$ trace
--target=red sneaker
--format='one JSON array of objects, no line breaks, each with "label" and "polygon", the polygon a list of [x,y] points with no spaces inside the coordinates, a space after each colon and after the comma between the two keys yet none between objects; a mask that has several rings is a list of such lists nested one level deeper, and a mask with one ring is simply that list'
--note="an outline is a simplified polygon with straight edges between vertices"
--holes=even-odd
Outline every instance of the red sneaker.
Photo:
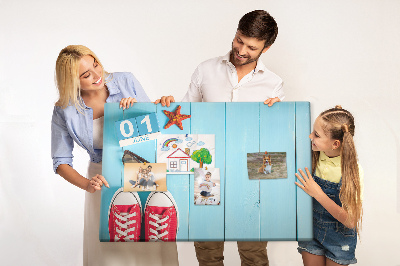
[{"label": "red sneaker", "polygon": [[145,207],[145,241],[176,241],[176,236],[178,229],[178,211],[177,206],[171,194],[172,193],[166,192],[154,192],[150,193],[147,199]]},{"label": "red sneaker", "polygon": [[137,192],[123,192],[123,188],[119,188],[115,193],[111,201],[109,211],[109,224],[110,242],[118,242],[139,241],[140,237],[141,223],[141,206],[140,199]]}]

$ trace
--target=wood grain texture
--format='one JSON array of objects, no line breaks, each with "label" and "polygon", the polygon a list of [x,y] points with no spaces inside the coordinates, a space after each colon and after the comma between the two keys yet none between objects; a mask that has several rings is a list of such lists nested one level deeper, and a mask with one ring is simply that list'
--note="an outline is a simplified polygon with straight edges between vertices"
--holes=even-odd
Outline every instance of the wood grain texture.
[{"label": "wood grain texture", "polygon": [[[168,190],[173,196],[176,203],[178,207],[179,217],[179,229],[177,233],[177,241],[189,241],[189,217],[190,181],[190,175],[185,174],[183,175],[167,175],[167,186]],[[159,122],[161,134],[191,134],[191,119],[186,119],[182,121],[183,129],[184,130],[180,130],[177,125],[173,125],[167,129],[163,128],[167,124],[168,120],[167,116],[161,111],[165,110],[170,111],[174,111],[178,105],[181,105],[181,114],[191,115],[190,103],[171,103],[171,107],[162,107],[161,104],[157,104],[157,115]]]},{"label": "wood grain texture", "polygon": [[[310,140],[308,137],[311,131],[310,104],[309,102],[296,102],[296,173],[299,168],[303,169],[307,166],[311,170],[311,145]],[[313,238],[312,208],[312,198],[301,189],[296,186],[297,194],[297,241],[310,240]]]},{"label": "wood grain texture", "polygon": [[100,241],[109,241],[108,220],[108,212],[111,199],[118,188],[122,186],[122,170],[123,172],[122,161],[123,151],[118,142],[115,131],[115,121],[123,120],[123,113],[121,109],[119,109],[119,103],[109,103],[105,105],[104,116],[103,139],[103,143],[102,174],[108,182],[111,188],[105,188],[101,190],[101,198],[100,221],[99,235]]},{"label": "wood grain texture", "polygon": [[[225,103],[191,103],[191,111],[192,115],[191,122],[191,130],[192,134],[214,134],[215,136],[215,159],[215,168],[220,168],[220,183],[224,185],[225,151]],[[190,227],[189,234],[189,239],[192,241],[215,241],[224,239],[224,225],[225,221],[224,216],[224,186],[222,185],[220,193],[221,197],[221,204],[213,206],[211,205],[194,205],[194,176],[191,174],[191,182],[189,200],[190,205],[189,220]]]},{"label": "wood grain texture", "polygon": [[[296,234],[296,193],[294,181],[295,165],[295,105],[294,103],[286,102],[277,104],[272,107],[260,103],[260,152],[286,152],[287,178],[282,179],[260,180],[260,207],[261,237],[262,240],[295,240]],[[272,170],[274,166],[274,162],[272,160]]]},{"label": "wood grain texture", "polygon": [[247,153],[259,152],[259,103],[226,103],[226,152],[225,163],[226,171],[225,184],[225,241],[237,241],[259,241],[260,237],[260,218],[259,195],[259,180],[249,180],[247,170]]},{"label": "wood grain texture", "polygon": [[[312,238],[312,202],[310,197],[295,186],[295,173],[298,168],[311,167],[311,154],[309,137],[310,129],[310,104],[306,102],[284,102],[276,104],[270,108],[261,103],[174,103],[169,107],[147,103],[138,103],[123,112],[118,103],[105,104],[103,158],[103,174],[110,183],[111,188],[102,190],[100,226],[100,241],[109,241],[108,228],[108,211],[111,199],[117,189],[122,186],[123,172],[122,156],[124,150],[128,149],[151,162],[156,162],[156,140],[123,147],[119,146],[115,131],[114,122],[124,119],[156,112],[161,134],[215,134],[215,158],[216,168],[220,168],[221,204],[216,206],[208,205],[194,205],[194,175],[167,175],[167,189],[173,196],[178,207],[179,217],[179,228],[176,241],[211,241],[216,240],[237,241],[284,240],[303,240]],[[247,169],[247,153],[266,152],[286,152],[287,178],[281,179],[249,180]],[[168,120],[162,110],[174,111],[178,105],[182,105],[181,114],[192,114],[192,118],[183,121],[183,131],[174,125],[167,129],[163,128]],[[150,192],[139,192],[143,208]]]}]

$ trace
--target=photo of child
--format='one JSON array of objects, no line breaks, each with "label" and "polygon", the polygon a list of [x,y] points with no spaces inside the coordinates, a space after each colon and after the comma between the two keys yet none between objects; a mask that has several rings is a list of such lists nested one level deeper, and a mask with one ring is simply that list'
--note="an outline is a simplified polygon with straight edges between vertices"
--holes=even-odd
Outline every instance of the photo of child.
[{"label": "photo of child", "polygon": [[194,171],[195,180],[194,185],[194,201],[195,205],[220,205],[220,177],[218,168],[209,168],[205,169],[201,168],[195,168]]},{"label": "photo of child", "polygon": [[166,180],[166,164],[158,163],[125,163],[124,166],[124,192],[133,191],[167,191]]}]

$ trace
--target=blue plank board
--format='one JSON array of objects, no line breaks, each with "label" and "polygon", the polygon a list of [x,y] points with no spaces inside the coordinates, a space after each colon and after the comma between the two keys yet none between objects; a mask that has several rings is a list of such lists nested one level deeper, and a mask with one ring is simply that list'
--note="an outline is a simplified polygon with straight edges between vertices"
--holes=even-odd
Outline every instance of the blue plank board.
[{"label": "blue plank board", "polygon": [[[311,170],[311,144],[308,135],[310,131],[311,120],[310,115],[310,102],[296,102],[296,169],[307,167]],[[296,186],[297,194],[297,240],[301,241],[304,240],[309,240],[313,238],[312,219],[312,198],[301,189]]]},{"label": "blue plank board", "polygon": [[259,103],[226,103],[226,151],[225,161],[226,165],[225,190],[225,240],[230,241],[238,240],[241,241],[259,241],[260,237],[260,218],[259,195],[259,180],[249,180],[247,170],[247,153],[259,152]]},{"label": "blue plank board", "polygon": [[260,180],[260,200],[261,240],[294,240],[296,237],[296,193],[294,181],[295,165],[295,138],[294,134],[295,126],[295,103],[285,102],[276,104],[272,108],[260,102],[260,152],[286,152],[287,178],[280,179]]},{"label": "blue plank board", "polygon": [[108,182],[111,188],[104,187],[101,191],[100,227],[99,231],[100,231],[99,239],[102,241],[109,241],[108,220],[108,213],[109,205],[114,194],[117,189],[122,186],[122,163],[121,159],[123,154],[123,150],[119,145],[114,126],[115,121],[122,120],[123,118],[123,113],[121,109],[119,109],[119,103],[110,103],[105,105],[104,118],[103,143],[103,155],[102,174]]},{"label": "blue plank board", "polygon": [[[178,207],[179,217],[179,229],[177,233],[177,241],[189,241],[189,207],[190,175],[186,174],[177,175],[167,174],[167,186],[168,190],[173,196],[176,203]],[[190,103],[172,103],[170,107],[162,107],[160,103],[157,106],[157,114],[159,122],[160,130],[162,134],[190,134],[191,123],[191,119],[186,119],[182,121],[183,130],[179,129],[176,125],[173,125],[167,129],[164,129],[164,127],[167,123],[169,119],[163,112],[164,109],[173,113],[178,105],[181,105],[181,114],[185,114],[190,115],[191,113],[190,107]]]},{"label": "blue plank board", "polygon": [[[128,150],[140,156],[145,159],[151,163],[154,163],[156,160],[156,141],[154,140],[144,142],[125,146],[124,145],[123,150]],[[152,104],[142,103],[135,103],[133,108],[128,108],[123,111],[123,119],[127,119],[149,114],[156,112],[156,105]],[[142,210],[142,214],[144,214],[144,209],[147,198],[150,192],[140,191],[138,192],[141,202]],[[142,242],[145,237],[145,227],[143,222],[144,220],[142,217],[142,222],[140,238]],[[124,173],[122,167],[122,174],[121,178],[124,179]]]},{"label": "blue plank board", "polygon": [[[119,109],[119,103],[105,104],[103,156],[103,173],[112,188],[102,190],[100,221],[100,241],[109,241],[108,224],[108,212],[110,201],[116,190],[122,186],[123,174],[122,154],[124,150],[130,150],[152,163],[156,162],[156,140],[120,147],[114,123],[121,120],[156,112],[161,134],[215,134],[215,167],[220,169],[221,187],[221,204],[216,206],[194,205],[194,174],[167,174],[167,187],[177,203],[179,215],[179,228],[176,241],[215,241],[219,240],[234,241],[287,240],[303,240],[312,238],[312,202],[310,197],[294,185],[296,168],[311,167],[311,153],[308,135],[310,131],[310,105],[306,102],[286,102],[276,104],[270,108],[261,103],[174,103],[169,107],[147,103],[137,103],[131,108],[125,110]],[[247,153],[264,152],[286,152],[288,178],[267,180],[249,180],[247,169]],[[169,120],[162,110],[173,111],[181,104],[181,114],[189,114],[193,116],[183,121],[183,131],[174,125],[167,129],[163,129]],[[143,209],[149,192],[139,192]],[[144,238],[144,230],[140,238]]]},{"label": "blue plank board", "polygon": [[[191,103],[191,134],[215,134],[215,168],[220,168],[220,184],[224,184],[225,152],[225,103]],[[191,181],[189,201],[190,202],[189,225],[190,223],[189,239],[193,241],[213,241],[224,239],[224,185],[220,186],[221,204],[219,205],[194,205],[194,176],[191,176]]]}]

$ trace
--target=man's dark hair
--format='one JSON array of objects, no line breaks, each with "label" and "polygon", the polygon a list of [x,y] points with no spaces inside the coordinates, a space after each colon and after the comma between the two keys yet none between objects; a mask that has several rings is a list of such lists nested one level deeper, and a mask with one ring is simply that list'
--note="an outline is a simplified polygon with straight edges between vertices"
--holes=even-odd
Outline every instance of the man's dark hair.
[{"label": "man's dark hair", "polygon": [[237,30],[247,37],[253,37],[259,40],[265,40],[264,48],[271,46],[274,42],[277,36],[278,32],[278,27],[276,22],[272,16],[267,12],[263,10],[255,10],[246,14],[240,19]]}]

